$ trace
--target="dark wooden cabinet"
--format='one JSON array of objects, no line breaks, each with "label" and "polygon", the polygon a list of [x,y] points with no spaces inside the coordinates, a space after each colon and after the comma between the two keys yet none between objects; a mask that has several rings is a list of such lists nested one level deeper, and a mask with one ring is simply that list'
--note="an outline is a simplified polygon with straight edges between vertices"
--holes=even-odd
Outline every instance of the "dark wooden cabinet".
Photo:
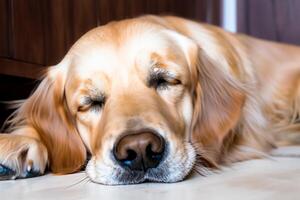
[{"label": "dark wooden cabinet", "polygon": [[45,66],[49,66],[58,63],[66,53],[72,44],[81,36],[86,32],[94,27],[108,23],[109,21],[138,16],[144,14],[167,14],[176,15],[201,21],[217,24],[219,24],[219,0],[117,0],[1,0],[0,5],[0,74],[4,74],[22,77],[33,78],[37,78]]},{"label": "dark wooden cabinet", "polygon": [[300,45],[300,1],[298,0],[238,0],[238,31],[260,38],[293,44]]}]

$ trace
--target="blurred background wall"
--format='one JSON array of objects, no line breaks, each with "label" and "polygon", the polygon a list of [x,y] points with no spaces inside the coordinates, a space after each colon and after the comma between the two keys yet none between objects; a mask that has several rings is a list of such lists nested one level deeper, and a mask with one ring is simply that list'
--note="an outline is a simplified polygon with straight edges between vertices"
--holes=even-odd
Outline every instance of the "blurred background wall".
[{"label": "blurred background wall", "polygon": [[[266,39],[295,44],[300,44],[300,27],[298,21],[300,17],[300,0],[294,0],[0,0],[0,101],[27,98],[34,86],[40,82],[36,80],[45,68],[59,62],[74,42],[87,31],[94,27],[105,24],[110,21],[133,17],[145,14],[165,14],[175,15],[220,26],[232,32],[240,32]],[[10,112],[1,103],[0,108],[0,125]]]}]

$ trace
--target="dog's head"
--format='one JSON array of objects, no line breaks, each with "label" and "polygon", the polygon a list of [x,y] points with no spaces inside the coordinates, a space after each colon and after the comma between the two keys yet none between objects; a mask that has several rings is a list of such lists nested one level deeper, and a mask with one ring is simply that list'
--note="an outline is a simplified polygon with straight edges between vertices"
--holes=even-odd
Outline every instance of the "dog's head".
[{"label": "dog's head", "polygon": [[197,159],[200,165],[206,167],[218,161],[218,155],[222,147],[222,142],[238,121],[243,101],[242,91],[226,70],[222,70],[207,54],[205,47],[201,47],[198,43],[178,31],[152,19],[141,18],[112,23],[92,30],[82,37],[71,49],[60,64],[51,68],[37,90],[25,103],[27,119],[38,131],[50,154],[50,165],[53,172],[60,173],[67,173],[77,171],[83,166],[86,159],[86,150],[91,153],[92,157],[85,168],[92,181],[107,184],[125,184],[142,182],[146,180],[162,182],[174,182],[182,180],[191,171]]}]

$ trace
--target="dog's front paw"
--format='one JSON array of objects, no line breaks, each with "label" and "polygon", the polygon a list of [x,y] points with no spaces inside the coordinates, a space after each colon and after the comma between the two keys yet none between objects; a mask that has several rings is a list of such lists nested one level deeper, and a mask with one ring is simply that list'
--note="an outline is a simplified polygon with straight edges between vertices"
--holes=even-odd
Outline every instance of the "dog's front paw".
[{"label": "dog's front paw", "polygon": [[15,176],[16,172],[11,169],[1,164],[0,165],[0,180],[5,180],[9,179],[14,176]]},{"label": "dog's front paw", "polygon": [[20,178],[26,178],[38,176],[43,174],[45,170],[47,164],[48,156],[46,148],[44,145],[35,139],[24,136],[14,135],[8,135],[0,135],[0,180],[4,180]]}]

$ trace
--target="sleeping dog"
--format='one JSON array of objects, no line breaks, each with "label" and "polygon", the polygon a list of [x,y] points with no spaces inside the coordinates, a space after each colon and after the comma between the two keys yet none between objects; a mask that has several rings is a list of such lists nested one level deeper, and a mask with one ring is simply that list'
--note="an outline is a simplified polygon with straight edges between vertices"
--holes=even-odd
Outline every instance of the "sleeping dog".
[{"label": "sleeping dog", "polygon": [[203,174],[220,166],[243,160],[258,158],[267,153],[278,145],[287,145],[295,143],[300,131],[299,121],[300,103],[300,48],[293,46],[260,40],[243,35],[230,33],[217,27],[171,16],[142,16],[142,17],[114,22],[96,28],[90,31],[77,41],[58,65],[49,67],[39,86],[30,97],[22,102],[14,114],[7,121],[8,129],[0,137],[0,179],[24,178],[44,174],[46,169],[58,174],[74,173],[85,168],[88,177],[94,182],[111,185],[140,183],[145,181],[164,182],[175,182],[183,180],[193,169]]}]

